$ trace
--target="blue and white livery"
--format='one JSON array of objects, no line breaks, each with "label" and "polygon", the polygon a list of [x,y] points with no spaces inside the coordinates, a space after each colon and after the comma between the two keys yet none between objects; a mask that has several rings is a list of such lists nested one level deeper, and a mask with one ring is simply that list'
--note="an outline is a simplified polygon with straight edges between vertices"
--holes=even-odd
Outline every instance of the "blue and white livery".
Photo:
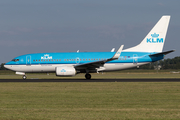
[{"label": "blue and white livery", "polygon": [[87,79],[91,79],[91,77],[90,73],[100,72],[107,71],[114,71],[126,69],[146,64],[157,61],[163,59],[165,55],[169,53],[174,51],[175,50],[165,51],[167,52],[162,52],[165,41],[167,31],[170,19],[170,16],[162,16],[160,20],[158,22],[147,35],[142,41],[141,43],[134,47],[123,50],[123,45],[121,45],[119,49],[115,53],[113,49],[111,52],[85,52],[63,53],[40,53],[28,54],[16,57],[11,61],[7,63],[6,63],[4,67],[11,70],[16,71],[16,74],[23,75],[23,79],[26,79],[25,73],[32,72],[55,72],[57,77],[58,76],[74,76],[79,73],[85,73],[85,78]]}]

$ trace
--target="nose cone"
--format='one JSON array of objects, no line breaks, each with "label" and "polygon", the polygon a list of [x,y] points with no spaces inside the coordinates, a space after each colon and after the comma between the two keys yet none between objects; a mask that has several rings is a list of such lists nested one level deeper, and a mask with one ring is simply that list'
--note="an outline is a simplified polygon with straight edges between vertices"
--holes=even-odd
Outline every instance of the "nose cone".
[{"label": "nose cone", "polygon": [[7,69],[10,69],[10,65],[11,67],[10,62],[9,62],[5,64],[4,63],[4,67]]},{"label": "nose cone", "polygon": [[9,65],[6,64],[4,66],[7,70]]}]

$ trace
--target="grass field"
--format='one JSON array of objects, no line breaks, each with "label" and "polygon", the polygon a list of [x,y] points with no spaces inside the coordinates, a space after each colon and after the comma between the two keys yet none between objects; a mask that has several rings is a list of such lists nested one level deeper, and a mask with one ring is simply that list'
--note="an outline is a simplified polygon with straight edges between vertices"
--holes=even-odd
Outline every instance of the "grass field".
[{"label": "grass field", "polygon": [[46,119],[59,120],[59,119],[64,120],[68,119],[71,120],[99,120],[134,119],[153,119],[157,120],[172,119],[180,119],[180,83],[171,82],[153,83],[144,82],[136,83],[131,82],[129,83],[122,83],[115,82],[113,83],[0,83],[0,120],[42,120]]},{"label": "grass field", "polygon": [[[96,82],[92,83],[84,82],[83,83],[79,82],[65,83],[61,82],[55,83],[46,82],[40,83],[17,83],[11,82],[9,83],[0,83],[0,120],[59,120],[115,120],[119,119],[121,120],[130,119],[137,120],[142,119],[153,120],[165,120],[180,119],[180,82],[112,82],[108,83]],[[180,73],[173,74],[172,72],[169,72],[173,70],[163,71],[158,71],[150,70],[146,71],[136,70],[126,70],[126,71],[103,73],[97,74],[92,74],[92,78],[97,79],[106,79],[110,78],[114,79],[125,78],[134,78],[138,79],[145,78],[180,78]],[[34,78],[43,79],[84,79],[84,74],[78,74],[77,76],[65,78],[61,77],[56,77],[55,74],[51,73],[48,75],[44,73],[39,74],[35,74],[29,73],[27,75],[28,79],[36,79]],[[0,79],[21,79],[21,76],[17,75],[10,71],[0,71]]]}]

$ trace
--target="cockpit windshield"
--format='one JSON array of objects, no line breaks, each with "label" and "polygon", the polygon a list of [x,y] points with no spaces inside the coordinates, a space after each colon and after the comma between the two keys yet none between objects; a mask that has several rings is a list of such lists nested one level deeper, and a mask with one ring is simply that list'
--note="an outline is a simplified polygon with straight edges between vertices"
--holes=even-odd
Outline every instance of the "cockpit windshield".
[{"label": "cockpit windshield", "polygon": [[18,59],[13,59],[12,61],[16,62],[20,60]]}]

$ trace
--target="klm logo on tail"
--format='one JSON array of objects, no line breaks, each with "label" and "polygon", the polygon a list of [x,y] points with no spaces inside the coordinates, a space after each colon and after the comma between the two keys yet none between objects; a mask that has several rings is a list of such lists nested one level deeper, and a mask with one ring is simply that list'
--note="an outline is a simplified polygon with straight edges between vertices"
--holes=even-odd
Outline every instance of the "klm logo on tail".
[{"label": "klm logo on tail", "polygon": [[159,36],[159,34],[153,33],[155,34],[151,34],[152,38],[147,38],[147,43],[163,43],[163,38],[158,38]]}]

